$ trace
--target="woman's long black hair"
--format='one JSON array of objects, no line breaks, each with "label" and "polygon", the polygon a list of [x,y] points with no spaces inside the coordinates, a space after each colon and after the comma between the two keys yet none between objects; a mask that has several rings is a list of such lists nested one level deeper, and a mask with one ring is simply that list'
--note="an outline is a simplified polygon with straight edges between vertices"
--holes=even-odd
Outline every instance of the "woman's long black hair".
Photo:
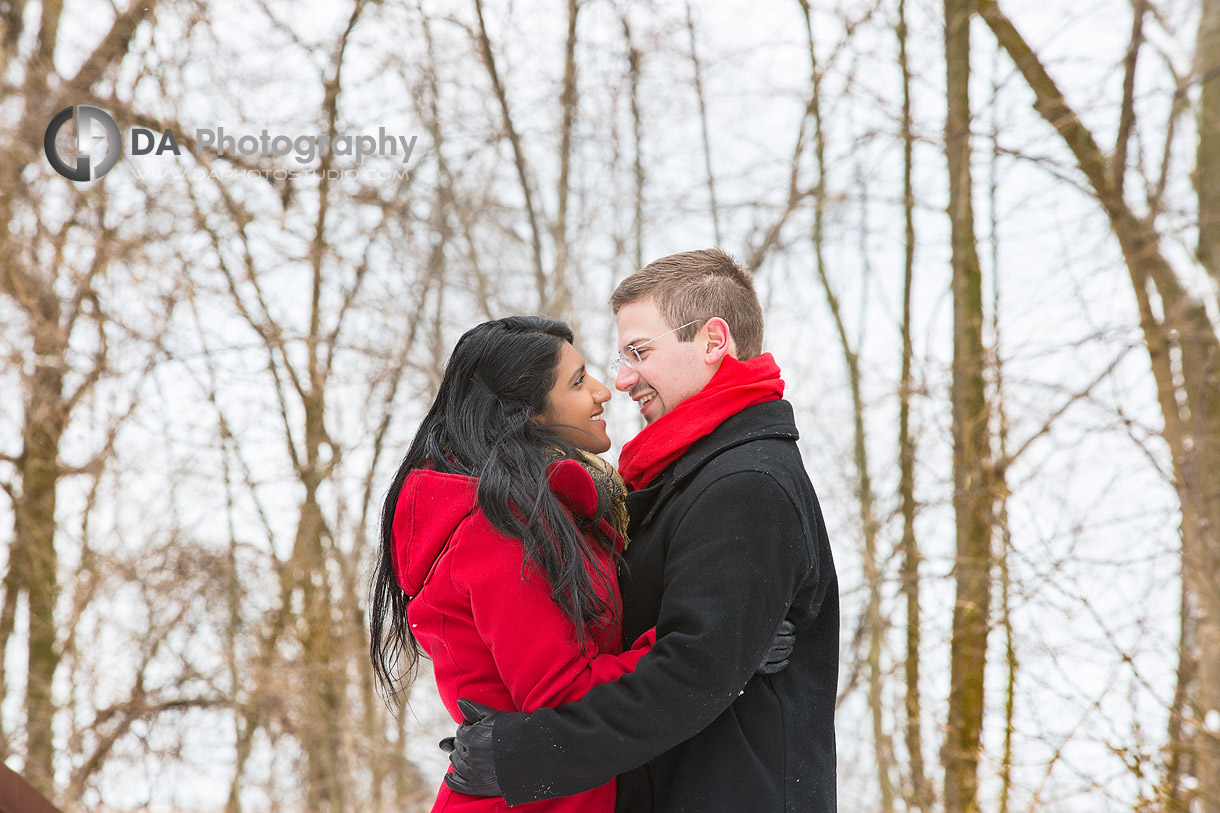
[{"label": "woman's long black hair", "polygon": [[577,644],[583,647],[590,632],[613,622],[616,605],[597,596],[590,567],[596,549],[614,552],[613,540],[597,529],[597,521],[607,513],[608,500],[602,496],[597,517],[576,527],[549,488],[546,467],[559,457],[577,457],[577,450],[549,428],[539,426],[530,419],[546,410],[563,343],[574,341],[568,325],[539,316],[516,316],[482,323],[463,334],[450,356],[437,395],[399,467],[382,505],[378,561],[371,587],[370,658],[383,695],[389,704],[409,684],[421,653],[407,622],[407,596],[398,585],[394,571],[392,527],[399,495],[410,471],[424,467],[478,478],[477,499],[480,509],[498,530],[523,542],[526,566],[537,565],[551,586],[551,597],[575,626]]}]

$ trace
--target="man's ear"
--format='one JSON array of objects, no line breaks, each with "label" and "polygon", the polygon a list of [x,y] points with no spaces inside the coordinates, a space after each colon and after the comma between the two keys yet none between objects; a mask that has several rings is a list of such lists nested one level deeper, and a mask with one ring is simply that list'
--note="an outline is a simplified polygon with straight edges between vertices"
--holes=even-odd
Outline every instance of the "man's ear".
[{"label": "man's ear", "polygon": [[710,365],[718,365],[727,354],[736,357],[736,345],[731,335],[730,329],[725,320],[719,317],[713,317],[705,323],[703,330],[707,333],[704,348],[704,361]]}]

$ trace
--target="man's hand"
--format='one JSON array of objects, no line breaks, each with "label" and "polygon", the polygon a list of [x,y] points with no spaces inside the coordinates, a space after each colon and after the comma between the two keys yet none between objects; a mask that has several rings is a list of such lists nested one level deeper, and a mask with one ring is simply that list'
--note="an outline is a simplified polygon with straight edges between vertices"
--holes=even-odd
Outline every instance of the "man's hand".
[{"label": "man's hand", "polygon": [[[476,702],[460,698],[458,704],[466,722],[459,727],[455,737],[444,738],[440,743],[441,749],[448,753],[454,770],[446,774],[444,781],[454,791],[477,796],[503,796],[495,774],[492,735],[496,719],[502,712]],[[786,619],[780,624],[771,646],[757,670],[759,674],[772,675],[783,671],[789,664],[789,659],[795,643],[795,626]]]},{"label": "man's hand", "polygon": [[444,781],[453,791],[476,796],[503,796],[495,775],[492,735],[495,720],[501,712],[479,703],[462,698],[457,702],[466,722],[459,727],[455,737],[442,739],[440,747],[447,752],[454,770],[446,774]]},{"label": "man's hand", "polygon": [[795,625],[786,618],[779,627],[771,647],[765,654],[762,662],[757,670],[757,674],[770,675],[776,674],[787,668],[795,640]]}]

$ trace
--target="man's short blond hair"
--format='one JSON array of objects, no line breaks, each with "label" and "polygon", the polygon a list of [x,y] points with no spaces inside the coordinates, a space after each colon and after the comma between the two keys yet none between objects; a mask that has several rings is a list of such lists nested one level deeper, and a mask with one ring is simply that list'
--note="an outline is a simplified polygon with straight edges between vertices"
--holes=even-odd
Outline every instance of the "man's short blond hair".
[{"label": "man's short blond hair", "polygon": [[676,333],[680,341],[691,341],[706,320],[715,317],[724,319],[736,344],[738,359],[748,360],[761,354],[764,328],[762,310],[749,272],[718,247],[675,254],[658,259],[624,279],[611,295],[610,304],[616,315],[623,306],[650,298],[671,328],[698,321]]}]

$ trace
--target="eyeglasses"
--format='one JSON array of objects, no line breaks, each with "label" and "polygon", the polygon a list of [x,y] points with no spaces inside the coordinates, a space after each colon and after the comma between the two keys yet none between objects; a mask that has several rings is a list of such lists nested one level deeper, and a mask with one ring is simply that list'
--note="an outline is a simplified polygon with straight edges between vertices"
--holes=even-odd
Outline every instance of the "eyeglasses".
[{"label": "eyeglasses", "polygon": [[707,319],[697,319],[652,338],[637,345],[628,345],[612,359],[609,365],[609,371],[612,376],[617,374],[621,365],[633,369],[638,364],[642,362],[642,358],[640,354],[640,349],[666,336],[698,323],[707,321]]}]

